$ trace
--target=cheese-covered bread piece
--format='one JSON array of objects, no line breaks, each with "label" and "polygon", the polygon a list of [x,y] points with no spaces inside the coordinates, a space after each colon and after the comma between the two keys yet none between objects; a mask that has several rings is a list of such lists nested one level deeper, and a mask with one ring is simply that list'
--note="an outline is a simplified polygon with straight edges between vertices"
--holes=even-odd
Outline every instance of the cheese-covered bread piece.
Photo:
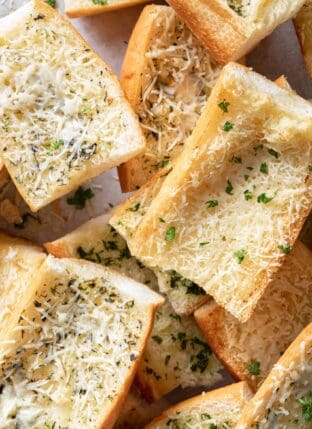
[{"label": "cheese-covered bread piece", "polygon": [[312,177],[310,167],[312,160],[312,107],[309,102],[240,65],[232,63],[224,68],[208,101],[207,106],[185,148],[175,163],[132,237],[131,252],[147,265],[164,271],[173,270],[195,283],[215,298],[216,302],[243,322],[247,321],[261,296],[283,262],[289,246],[293,245],[311,208],[312,202]]},{"label": "cheese-covered bread piece", "polygon": [[221,307],[214,303],[205,305],[195,311],[194,316],[209,344],[217,355],[234,377],[240,380],[246,380],[250,386],[256,390],[267,376],[269,372],[289,345],[312,319],[312,253],[303,244],[298,241],[277,274],[273,282],[269,285],[250,318],[247,322],[241,323]]},{"label": "cheese-covered bread piece", "polygon": [[33,282],[38,270],[45,259],[46,255],[40,247],[22,239],[8,236],[0,231],[0,345],[0,362],[4,353],[9,351],[14,346],[10,341],[6,341],[7,332],[11,330],[16,324],[25,305],[31,297],[33,289]]},{"label": "cheese-covered bread piece", "polygon": [[2,427],[16,427],[22,425],[24,429],[61,428],[111,428],[114,424],[133,378],[153,323],[155,311],[164,302],[161,297],[144,286],[118,273],[91,262],[72,259],[59,259],[49,256],[42,265],[33,282],[33,290],[32,299],[24,309],[15,328],[7,334],[8,338],[16,344],[15,353],[7,354],[0,367],[2,383],[0,398],[0,420]]},{"label": "cheese-covered bread piece", "polygon": [[312,426],[312,323],[310,323],[300,334],[289,347],[274,367],[256,394],[246,406],[235,428],[236,429],[298,429],[310,429]]},{"label": "cheese-covered bread piece", "polygon": [[144,139],[136,118],[124,97],[117,79],[109,68],[89,47],[67,20],[51,7],[39,0],[32,0],[10,15],[0,20],[0,86],[1,96],[0,117],[3,125],[0,129],[0,150],[3,161],[18,190],[33,211],[37,210],[70,191],[85,181],[139,153],[144,147]]},{"label": "cheese-covered bread piece", "polygon": [[132,6],[144,3],[148,0],[65,0],[65,11],[67,15],[72,18],[93,15],[115,10]]},{"label": "cheese-covered bread piece", "polygon": [[302,8],[294,20],[296,31],[301,45],[302,51],[308,72],[312,78],[312,0],[306,0],[306,1]]},{"label": "cheese-covered bread piece", "polygon": [[183,149],[185,143],[192,131],[205,105],[214,84],[222,68],[211,59],[209,54],[193,35],[185,24],[170,7],[159,5],[150,5],[145,7],[133,31],[123,64],[121,76],[121,84],[130,103],[138,115],[146,140],[146,148],[144,152],[119,167],[119,175],[123,191],[132,191],[143,185],[147,180],[160,169],[171,162]]},{"label": "cheese-covered bread piece", "polygon": [[150,423],[145,429],[187,429],[191,428],[202,429],[232,429],[237,422],[245,405],[252,398],[252,393],[245,381],[240,383],[234,384],[196,396],[180,403],[168,409]]},{"label": "cheese-covered bread piece", "polygon": [[[176,314],[170,303],[166,302],[158,311],[151,335],[146,345],[142,360],[138,368],[136,380],[145,397],[151,401],[158,399],[179,386],[185,387],[198,386],[211,386],[221,378],[219,371],[221,367],[202,335],[193,318],[189,316],[180,316]],[[87,259],[105,265],[122,272],[128,276],[147,285],[157,291],[158,289],[157,280],[153,272],[130,255],[126,242],[107,222],[107,216],[103,215],[90,221],[71,233],[51,243],[46,243],[46,248],[54,255],[60,257],[75,257]]]},{"label": "cheese-covered bread piece", "polygon": [[275,28],[295,15],[306,0],[194,0],[190,1],[180,0],[168,0],[168,2],[185,22],[218,62],[223,63],[236,60],[251,51],[258,43],[272,32]]}]

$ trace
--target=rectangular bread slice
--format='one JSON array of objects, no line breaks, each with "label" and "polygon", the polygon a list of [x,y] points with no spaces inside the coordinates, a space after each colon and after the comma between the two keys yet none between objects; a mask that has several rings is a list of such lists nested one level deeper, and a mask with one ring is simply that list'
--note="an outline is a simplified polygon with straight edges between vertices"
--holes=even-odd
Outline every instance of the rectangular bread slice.
[{"label": "rectangular bread slice", "polygon": [[179,428],[214,429],[222,428],[226,429],[234,427],[238,420],[244,407],[252,397],[252,393],[246,382],[244,382],[234,384],[196,396],[171,407],[150,423],[145,429],[175,429]]},{"label": "rectangular bread slice", "polygon": [[4,353],[8,353],[15,346],[11,342],[6,340],[7,334],[16,324],[25,305],[29,300],[32,294],[33,288],[33,281],[39,269],[47,256],[40,247],[20,238],[11,237],[1,232],[0,233],[0,363]]},{"label": "rectangular bread slice", "polygon": [[301,46],[304,59],[309,74],[312,78],[312,0],[307,0],[302,8],[294,20],[294,23],[299,40]]},{"label": "rectangular bread slice", "polygon": [[290,344],[302,330],[312,319],[312,253],[303,244],[298,241],[273,281],[262,296],[249,320],[243,324],[238,321],[221,307],[214,303],[203,306],[194,312],[194,316],[206,339],[216,354],[226,367],[236,379],[246,381],[255,391],[260,386],[274,365]]},{"label": "rectangular bread slice", "polygon": [[3,161],[17,188],[31,209],[35,211],[72,190],[85,181],[118,164],[125,161],[141,152],[144,147],[144,138],[134,114],[124,97],[117,78],[101,58],[96,55],[67,20],[52,8],[40,0],[33,0],[0,21],[0,66],[2,70],[0,81],[0,90],[2,95],[0,114],[4,126],[0,128],[0,150]]},{"label": "rectangular bread slice", "polygon": [[18,426],[21,422],[34,429],[53,427],[111,428],[115,422],[134,376],[146,342],[152,328],[155,312],[164,301],[162,297],[139,283],[97,264],[73,259],[59,259],[49,256],[42,265],[34,280],[32,301],[24,308],[16,328],[7,335],[16,341],[16,351],[6,356],[1,365],[2,385],[0,396],[0,422],[5,427]]},{"label": "rectangular bread slice", "polygon": [[312,107],[309,102],[240,65],[232,63],[224,68],[192,135],[180,157],[176,160],[173,170],[167,177],[132,238],[131,252],[147,265],[157,267],[163,271],[174,270],[198,285],[215,298],[216,302],[244,323],[248,319],[261,296],[285,259],[285,249],[293,245],[311,208],[312,202],[312,175],[309,167],[312,162]]},{"label": "rectangular bread slice", "polygon": [[263,429],[293,429],[297,428],[304,429],[310,429],[312,424],[312,323],[310,323],[300,334],[289,347],[274,367],[256,394],[246,406],[235,428],[236,429],[252,429],[256,428]]},{"label": "rectangular bread slice", "polygon": [[183,22],[170,7],[159,5],[150,5],[145,7],[133,31],[123,64],[121,76],[121,84],[130,103],[138,116],[146,138],[146,147],[144,152],[119,167],[119,175],[123,192],[132,191],[140,187],[154,174],[160,169],[172,161],[183,149],[185,142],[191,133],[205,105],[214,84],[221,70]]},{"label": "rectangular bread slice", "polygon": [[305,0],[194,0],[190,1],[180,0],[168,0],[168,3],[174,8],[177,13],[186,23],[198,38],[217,61],[224,64],[230,61],[234,61],[251,51],[258,43],[272,32],[275,28],[295,15],[304,3]]},{"label": "rectangular bread slice", "polygon": [[[149,401],[157,400],[178,387],[211,386],[222,378],[219,373],[221,366],[213,354],[192,317],[182,316],[177,315],[168,300],[158,311],[152,332],[145,349],[142,360],[137,371],[136,381],[144,395]],[[88,222],[69,234],[51,243],[45,245],[49,252],[58,257],[67,257],[84,258],[103,265],[107,265],[158,291],[157,280],[154,273],[130,255],[126,242],[107,222],[107,215],[103,215]]]},{"label": "rectangular bread slice", "polygon": [[144,3],[148,0],[65,0],[65,12],[70,18],[74,18],[104,13],[106,12],[137,5]]}]

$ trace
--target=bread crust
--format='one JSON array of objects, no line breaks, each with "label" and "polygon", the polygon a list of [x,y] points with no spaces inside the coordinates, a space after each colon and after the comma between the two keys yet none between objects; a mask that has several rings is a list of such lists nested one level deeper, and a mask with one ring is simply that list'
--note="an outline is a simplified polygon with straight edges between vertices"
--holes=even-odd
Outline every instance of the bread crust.
[{"label": "bread crust", "polygon": [[[191,398],[177,404],[169,408],[145,427],[145,429],[154,429],[158,427],[158,424],[164,423],[168,417],[169,417],[177,411],[182,411],[186,410],[190,408],[198,408],[210,400],[222,403],[225,399],[229,399],[238,404],[243,408],[248,400],[252,397],[252,392],[244,381],[239,383],[235,383],[215,390],[213,390]],[[209,410],[205,404],[203,410],[213,417],[213,410]]]},{"label": "bread crust", "polygon": [[78,18],[78,17],[94,15],[101,14],[103,13],[130,7],[141,4],[145,3],[149,0],[125,0],[119,1],[115,3],[110,3],[106,5],[100,6],[102,5],[91,4],[91,0],[90,1],[90,7],[84,6],[84,7],[79,5],[79,0],[65,0],[65,12],[68,17],[73,18]]},{"label": "bread crust", "polygon": [[259,421],[266,416],[267,407],[274,391],[276,391],[284,380],[285,374],[281,372],[281,368],[288,370],[298,368],[302,365],[305,359],[308,359],[308,353],[311,357],[312,343],[312,323],[310,323],[300,334],[289,347],[272,370],[256,394],[246,406],[239,421],[235,427],[235,429],[245,429],[253,427]]},{"label": "bread crust", "polygon": [[[133,125],[136,129],[142,143],[141,146],[131,152],[121,154],[118,158],[118,163],[124,162],[142,152],[145,146],[145,139],[140,126],[138,122],[137,117],[133,111],[121,88],[117,77],[112,70],[95,51],[93,51],[72,24],[65,18],[46,3],[40,0],[31,0],[29,3],[21,7],[10,20],[3,18],[0,22],[3,21],[3,28],[0,28],[0,35],[15,31],[17,26],[24,22],[33,12],[44,15],[48,21],[51,17],[57,17],[61,26],[67,27],[71,32],[75,38],[79,39],[81,45],[92,52],[96,61],[100,68],[104,68],[112,82],[118,89],[121,97],[133,120]],[[52,193],[44,200],[35,201],[28,196],[23,187],[21,188],[18,182],[14,176],[10,174],[10,164],[4,160],[4,162],[15,185],[22,196],[33,212],[37,211],[44,206],[68,193],[86,181],[115,166],[117,161],[113,159],[108,159],[99,165],[86,168],[83,174],[73,177],[67,185],[54,189]],[[14,140],[2,135],[0,140],[8,144],[14,144]]]},{"label": "bread crust", "polygon": [[303,56],[306,66],[308,72],[311,78],[312,76],[312,1],[308,0],[304,5],[294,20],[294,23],[296,31],[300,44]]}]

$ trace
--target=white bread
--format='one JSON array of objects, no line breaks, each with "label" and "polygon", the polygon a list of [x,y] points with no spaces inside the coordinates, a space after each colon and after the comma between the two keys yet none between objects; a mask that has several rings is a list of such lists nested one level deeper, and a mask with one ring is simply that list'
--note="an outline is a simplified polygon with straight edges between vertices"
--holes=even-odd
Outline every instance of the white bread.
[{"label": "white bread", "polygon": [[131,384],[146,342],[151,330],[155,313],[164,300],[160,296],[139,283],[97,264],[73,259],[59,259],[49,256],[42,265],[32,285],[32,301],[24,310],[15,329],[7,335],[15,340],[16,352],[6,356],[1,368],[3,384],[0,399],[0,420],[4,427],[22,424],[30,428],[54,427],[111,428],[115,422]]},{"label": "white bread", "polygon": [[0,361],[3,354],[10,351],[12,345],[10,341],[6,341],[7,332],[11,330],[16,324],[24,307],[25,303],[28,299],[27,293],[32,290],[32,286],[33,280],[39,268],[44,261],[46,256],[42,249],[38,246],[19,238],[10,237],[0,231],[0,342],[1,346],[0,355]]},{"label": "white bread", "polygon": [[237,380],[245,380],[255,390],[259,387],[281,355],[301,331],[312,319],[312,253],[303,244],[298,241],[289,255],[273,281],[266,290],[248,321],[242,324],[221,307],[214,303],[203,306],[193,313],[195,318],[209,344],[218,357]]},{"label": "white bread", "polygon": [[294,23],[299,40],[301,46],[304,59],[309,74],[312,78],[312,0],[307,0],[302,8],[294,20]]},{"label": "white bread", "polygon": [[196,396],[192,398],[177,404],[167,410],[145,427],[145,429],[182,429],[193,428],[199,429],[232,428],[238,420],[244,407],[252,396],[252,392],[248,387],[247,383],[242,382],[234,384]]},{"label": "white bread", "polygon": [[[151,335],[146,345],[142,360],[137,371],[136,381],[144,395],[149,401],[155,401],[162,397],[179,386],[185,387],[200,386],[210,386],[221,379],[219,372],[221,366],[211,351],[192,317],[179,317],[167,301],[158,311]],[[158,291],[158,286],[155,276],[152,271],[140,264],[135,258],[131,257],[125,241],[107,222],[107,216],[103,215],[90,221],[71,233],[51,243],[45,245],[49,252],[58,257],[76,257],[85,258],[111,267]]]},{"label": "white bread", "polygon": [[137,22],[129,42],[122,69],[120,81],[126,96],[138,116],[146,138],[146,148],[144,152],[119,167],[119,176],[123,192],[132,191],[140,187],[154,174],[165,165],[171,162],[183,149],[185,143],[194,128],[207,100],[221,69],[210,57],[208,53],[192,34],[188,28],[170,7],[159,5],[149,5],[144,8]]},{"label": "white bread", "polygon": [[312,323],[310,323],[300,334],[289,347],[274,367],[256,394],[246,406],[239,421],[234,429],[251,429],[255,428],[264,429],[293,429],[298,428],[303,429],[307,429],[311,428],[312,416],[312,410],[311,406],[312,400]]},{"label": "white bread", "polygon": [[295,15],[304,3],[305,0],[276,0],[272,1],[262,0],[194,0],[190,1],[180,0],[168,0],[168,3],[175,9],[177,13],[186,23],[198,38],[217,61],[224,64],[230,61],[234,61],[248,53],[263,39],[271,33],[274,29],[287,20]]},{"label": "white bread", "polygon": [[[38,0],[33,0],[0,21],[1,56],[0,65],[6,72],[1,73],[0,90],[2,95],[0,114],[6,120],[5,127],[0,128],[0,150],[2,159],[18,190],[32,210],[35,211],[67,193],[85,181],[118,164],[125,161],[143,150],[145,142],[136,117],[124,97],[117,78],[105,63],[95,54],[67,20],[45,3]],[[17,54],[19,61],[15,60]]]},{"label": "white bread", "polygon": [[[147,265],[164,271],[173,270],[197,284],[214,297],[217,303],[225,308],[242,322],[247,321],[261,296],[283,262],[285,254],[281,248],[293,245],[311,208],[312,202],[312,178],[309,166],[312,162],[312,105],[291,92],[280,88],[272,82],[240,65],[232,63],[224,68],[208,101],[207,106],[186,146],[136,230],[132,238],[131,253]],[[229,103],[225,112],[224,103]]]},{"label": "white bread", "polygon": [[144,3],[148,0],[65,0],[65,11],[68,17],[73,18],[77,18],[77,17],[93,15],[129,7]]}]

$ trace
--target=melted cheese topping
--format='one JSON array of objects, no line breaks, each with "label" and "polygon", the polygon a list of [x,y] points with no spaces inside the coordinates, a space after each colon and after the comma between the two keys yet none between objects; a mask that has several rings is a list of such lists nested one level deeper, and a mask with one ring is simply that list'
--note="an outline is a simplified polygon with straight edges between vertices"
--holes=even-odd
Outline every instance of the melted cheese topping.
[{"label": "melted cheese topping", "polygon": [[[83,427],[92,429],[98,426],[105,413],[118,396],[140,350],[140,341],[149,318],[146,309],[136,303],[131,297],[122,295],[112,282],[104,277],[71,272],[66,262],[60,261],[46,276],[43,288],[37,293],[34,303],[22,313],[16,332],[19,333],[18,349],[2,365],[1,370],[3,374],[1,381],[0,410],[1,427],[7,429],[21,426],[26,429],[58,429]],[[86,268],[91,272],[91,266]]]},{"label": "melted cheese topping", "polygon": [[139,156],[141,168],[140,175],[144,175],[141,185],[159,169],[165,166],[181,152],[187,139],[191,133],[204,107],[221,69],[210,57],[207,52],[199,43],[187,27],[170,8],[159,8],[159,14],[156,19],[157,34],[153,39],[153,43],[145,54],[146,64],[142,78],[141,99],[137,111],[147,142],[147,148],[143,155]]},{"label": "melted cheese topping", "polygon": [[[189,150],[183,154],[174,168],[174,174],[169,175],[136,233],[133,253],[148,265],[152,265],[164,271],[173,269],[199,285],[218,302],[234,315],[244,321],[261,295],[263,289],[279,266],[284,253],[279,247],[293,243],[299,228],[311,205],[312,197],[311,173],[308,168],[312,161],[312,150],[310,142],[311,125],[310,106],[292,95],[273,87],[279,94],[275,100],[293,97],[298,107],[297,115],[302,112],[302,121],[299,126],[295,115],[280,106],[275,110],[271,103],[271,97],[260,94],[254,80],[250,79],[250,89],[246,89],[246,83],[241,83],[242,76],[230,72],[224,75],[224,87],[215,107],[220,116],[207,137],[198,142],[194,139]],[[222,111],[218,104],[228,97],[228,113]],[[174,229],[175,235],[171,242],[165,239],[169,228]],[[207,117],[203,115],[199,129],[203,129]],[[166,222],[159,222],[160,217]]]},{"label": "melted cheese topping", "polygon": [[143,144],[140,134],[134,123],[133,115],[125,103],[120,89],[112,74],[79,37],[73,32],[72,28],[64,24],[56,13],[46,17],[44,13],[34,11],[14,34],[14,37],[8,35],[1,40],[0,53],[0,88],[2,96],[0,111],[3,158],[19,189],[36,208],[65,193],[81,182],[110,166],[118,164],[127,155],[135,154]]}]

